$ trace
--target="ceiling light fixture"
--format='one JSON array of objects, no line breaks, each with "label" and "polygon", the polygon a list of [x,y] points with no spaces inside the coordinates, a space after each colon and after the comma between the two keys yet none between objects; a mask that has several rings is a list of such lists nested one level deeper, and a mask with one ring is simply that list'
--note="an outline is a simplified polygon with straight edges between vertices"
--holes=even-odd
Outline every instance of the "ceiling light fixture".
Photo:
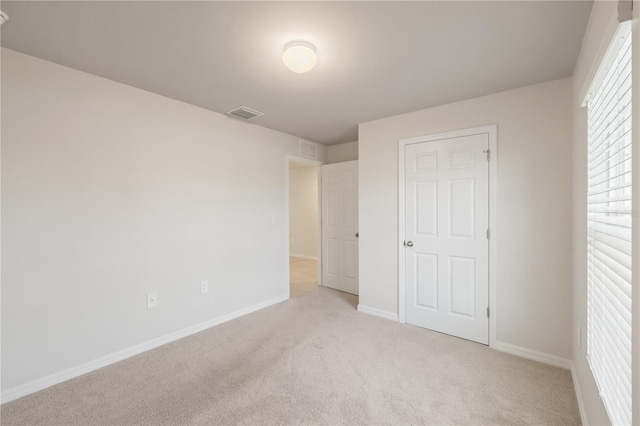
[{"label": "ceiling light fixture", "polygon": [[317,57],[315,47],[310,43],[303,41],[294,41],[287,44],[285,47],[282,59],[286,67],[292,71],[298,73],[305,73],[313,69],[317,63]]}]

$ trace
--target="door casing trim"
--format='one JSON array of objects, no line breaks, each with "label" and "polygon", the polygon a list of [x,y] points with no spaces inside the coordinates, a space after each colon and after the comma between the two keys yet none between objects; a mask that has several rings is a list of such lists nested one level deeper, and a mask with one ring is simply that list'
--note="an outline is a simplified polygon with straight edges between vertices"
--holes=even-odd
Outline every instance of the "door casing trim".
[{"label": "door casing trim", "polygon": [[405,146],[412,144],[439,141],[447,139],[484,134],[488,134],[490,155],[489,168],[489,227],[490,231],[489,246],[489,263],[488,267],[489,275],[489,306],[490,310],[489,323],[489,347],[495,347],[497,340],[497,319],[498,315],[497,294],[497,243],[498,229],[496,217],[497,209],[497,191],[498,187],[497,174],[498,160],[497,137],[497,124],[483,126],[449,132],[402,139],[399,140],[398,163],[398,271],[398,319],[399,323],[405,323],[405,304],[404,300],[405,292],[405,253],[403,248],[405,223],[405,177]]}]

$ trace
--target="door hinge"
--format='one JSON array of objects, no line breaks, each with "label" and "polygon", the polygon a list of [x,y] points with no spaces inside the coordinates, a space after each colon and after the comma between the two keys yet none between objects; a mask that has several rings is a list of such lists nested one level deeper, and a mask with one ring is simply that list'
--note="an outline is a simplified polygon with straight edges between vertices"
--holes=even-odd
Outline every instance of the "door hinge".
[{"label": "door hinge", "polygon": [[486,312],[487,312],[487,316],[489,319],[490,315],[490,309],[488,306]]},{"label": "door hinge", "polygon": [[490,239],[490,231],[488,228],[486,231],[486,238],[489,239]]},{"label": "door hinge", "polygon": [[486,157],[487,161],[490,161],[491,153],[492,152],[488,149],[484,151],[486,153]]}]

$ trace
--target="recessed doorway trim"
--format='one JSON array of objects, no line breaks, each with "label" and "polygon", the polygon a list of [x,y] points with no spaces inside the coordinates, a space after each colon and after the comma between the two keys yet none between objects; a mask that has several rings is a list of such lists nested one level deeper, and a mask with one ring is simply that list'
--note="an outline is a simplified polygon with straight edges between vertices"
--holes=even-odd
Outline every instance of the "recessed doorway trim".
[{"label": "recessed doorway trim", "polygon": [[321,221],[322,214],[321,193],[322,185],[321,166],[325,164],[324,162],[294,155],[286,155],[285,158],[285,219],[284,223],[285,233],[285,258],[286,284],[287,288],[286,293],[290,296],[290,262],[289,258],[290,254],[290,222],[289,207],[290,175],[289,171],[290,163],[300,163],[317,167],[318,195],[318,222],[317,226],[318,240],[318,260],[317,258],[318,269],[317,273],[318,277],[318,285],[322,285],[322,240],[321,236],[322,228]]},{"label": "recessed doorway trim", "polygon": [[489,168],[489,227],[490,231],[489,246],[489,306],[490,310],[489,321],[489,347],[496,347],[498,309],[497,302],[497,241],[498,229],[496,217],[497,207],[497,189],[498,185],[497,178],[498,153],[497,146],[497,124],[484,126],[449,132],[403,139],[399,140],[398,189],[398,308],[399,315],[398,319],[400,323],[405,323],[405,250],[402,249],[404,241],[405,223],[405,149],[407,145],[482,134],[488,134],[490,155]]}]

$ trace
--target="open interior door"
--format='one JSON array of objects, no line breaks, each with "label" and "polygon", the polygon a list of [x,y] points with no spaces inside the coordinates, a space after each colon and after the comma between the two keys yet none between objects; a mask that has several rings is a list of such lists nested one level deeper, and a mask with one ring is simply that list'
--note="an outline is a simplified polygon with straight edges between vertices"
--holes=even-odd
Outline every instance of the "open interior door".
[{"label": "open interior door", "polygon": [[322,285],[357,295],[358,291],[358,160],[322,166]]}]

